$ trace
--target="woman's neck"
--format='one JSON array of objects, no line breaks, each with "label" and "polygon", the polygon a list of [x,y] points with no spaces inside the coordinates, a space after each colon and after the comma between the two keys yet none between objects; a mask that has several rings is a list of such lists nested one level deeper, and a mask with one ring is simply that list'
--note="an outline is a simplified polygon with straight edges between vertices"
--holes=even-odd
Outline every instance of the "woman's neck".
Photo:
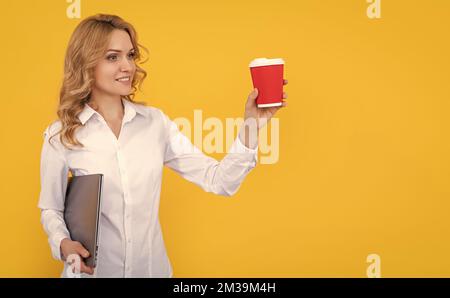
[{"label": "woman's neck", "polygon": [[124,108],[120,95],[119,97],[115,96],[92,96],[88,102],[89,106],[102,115],[103,118],[107,121],[121,121],[124,115]]}]

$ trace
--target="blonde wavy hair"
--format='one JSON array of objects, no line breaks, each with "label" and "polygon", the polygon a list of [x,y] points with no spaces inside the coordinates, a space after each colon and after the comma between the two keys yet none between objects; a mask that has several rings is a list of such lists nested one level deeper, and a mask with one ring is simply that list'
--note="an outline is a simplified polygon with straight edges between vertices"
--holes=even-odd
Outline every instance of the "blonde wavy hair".
[{"label": "blonde wavy hair", "polygon": [[70,150],[70,146],[79,146],[84,147],[84,145],[75,138],[75,131],[83,125],[77,117],[84,108],[85,104],[89,101],[94,80],[94,70],[99,60],[103,57],[106,52],[110,36],[113,31],[117,29],[126,31],[129,35],[133,46],[135,50],[135,55],[134,59],[136,67],[135,74],[131,84],[132,88],[131,94],[121,97],[131,102],[139,104],[146,105],[144,102],[138,102],[133,100],[138,87],[140,91],[143,80],[147,77],[146,71],[138,65],[142,58],[140,48],[148,53],[147,49],[138,43],[137,38],[137,33],[133,26],[118,16],[105,14],[98,14],[86,18],[81,21],[75,29],[69,41],[65,56],[64,67],[64,75],[59,97],[59,104],[57,110],[58,117],[62,125],[60,130],[49,138],[49,142],[56,135],[60,133],[60,140],[63,145]]}]

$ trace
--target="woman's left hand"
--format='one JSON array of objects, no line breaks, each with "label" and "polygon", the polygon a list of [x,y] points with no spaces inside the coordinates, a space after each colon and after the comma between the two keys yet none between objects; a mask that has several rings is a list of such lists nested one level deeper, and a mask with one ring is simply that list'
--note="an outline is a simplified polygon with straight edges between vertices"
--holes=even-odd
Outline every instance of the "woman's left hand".
[{"label": "woman's left hand", "polygon": [[[253,149],[257,147],[258,139],[258,131],[267,124],[270,120],[280,108],[287,106],[287,102],[283,101],[281,106],[265,108],[258,108],[256,103],[256,99],[258,95],[258,90],[255,88],[249,95],[246,104],[245,108],[244,125],[239,134],[239,137],[242,143],[247,147]],[[287,93],[283,91],[283,99],[287,99]],[[283,85],[285,85],[289,82],[287,80],[283,80]]]},{"label": "woman's left hand", "polygon": [[[275,114],[279,109],[287,106],[287,101],[283,101],[281,106],[265,108],[258,108],[256,103],[256,99],[258,95],[258,90],[255,88],[249,95],[246,103],[244,120],[246,121],[249,119],[256,119],[258,125],[258,130],[265,126]],[[287,93],[283,91],[283,99],[287,99]],[[283,80],[283,85],[286,85],[288,82],[288,80]]]}]

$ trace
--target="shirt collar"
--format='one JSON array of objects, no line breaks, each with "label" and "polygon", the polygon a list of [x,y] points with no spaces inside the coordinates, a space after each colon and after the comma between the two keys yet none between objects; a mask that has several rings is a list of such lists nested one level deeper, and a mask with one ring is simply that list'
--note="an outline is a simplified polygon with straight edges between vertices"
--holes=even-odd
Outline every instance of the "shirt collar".
[{"label": "shirt collar", "polygon": [[[123,121],[124,123],[132,120],[137,113],[143,115],[143,116],[147,116],[147,114],[145,110],[145,106],[133,103],[125,99],[122,99],[122,100],[124,107],[124,116]],[[83,125],[93,116],[91,115],[97,114],[98,116],[102,116],[90,106],[87,104],[85,104],[83,110],[79,113],[78,117],[80,121]]]}]

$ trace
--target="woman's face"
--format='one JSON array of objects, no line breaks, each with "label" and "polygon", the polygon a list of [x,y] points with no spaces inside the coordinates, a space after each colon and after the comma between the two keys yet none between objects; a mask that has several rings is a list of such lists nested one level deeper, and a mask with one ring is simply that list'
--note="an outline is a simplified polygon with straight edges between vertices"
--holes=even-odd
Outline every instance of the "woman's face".
[{"label": "woman's face", "polygon": [[136,68],[134,60],[135,54],[133,46],[130,37],[126,31],[117,29],[112,32],[107,51],[95,68],[95,79],[94,88],[96,93],[105,93],[109,95],[119,95],[123,96],[131,94],[131,85],[135,72]]}]

